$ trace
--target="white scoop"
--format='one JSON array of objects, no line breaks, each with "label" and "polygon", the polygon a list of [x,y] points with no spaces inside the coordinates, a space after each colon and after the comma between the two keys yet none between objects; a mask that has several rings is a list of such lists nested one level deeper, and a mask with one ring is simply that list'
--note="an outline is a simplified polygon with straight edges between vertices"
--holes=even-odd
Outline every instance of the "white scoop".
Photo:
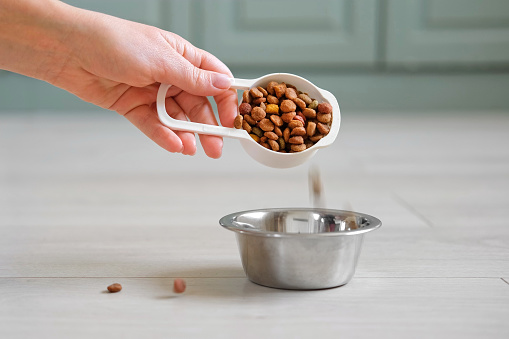
[{"label": "white scoop", "polygon": [[257,161],[267,166],[275,168],[288,168],[297,166],[307,161],[315,154],[318,149],[329,146],[336,139],[340,126],[340,109],[337,100],[331,93],[316,86],[307,80],[296,75],[284,73],[272,73],[256,79],[231,79],[231,88],[242,90],[246,90],[257,86],[266,87],[270,81],[283,82],[293,85],[300,91],[308,93],[310,97],[315,99],[319,102],[329,102],[333,108],[333,115],[331,128],[328,134],[311,147],[301,152],[291,153],[282,153],[273,151],[266,148],[257,143],[245,130],[179,120],[171,118],[166,112],[165,101],[166,94],[171,85],[165,84],[161,84],[157,96],[157,111],[161,123],[173,130],[179,130],[193,132],[200,134],[212,135],[239,139],[243,147],[248,154]]}]

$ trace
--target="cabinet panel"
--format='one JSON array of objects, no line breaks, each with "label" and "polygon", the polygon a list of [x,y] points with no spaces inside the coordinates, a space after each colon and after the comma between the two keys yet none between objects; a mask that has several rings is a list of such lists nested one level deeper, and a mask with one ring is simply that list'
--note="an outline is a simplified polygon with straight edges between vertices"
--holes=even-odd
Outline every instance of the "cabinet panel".
[{"label": "cabinet panel", "polygon": [[387,35],[386,59],[389,65],[402,64],[429,64],[440,63],[461,65],[466,64],[509,63],[509,1],[505,0],[388,0]]},{"label": "cabinet panel", "polygon": [[333,66],[345,64],[353,64],[372,65],[375,60],[376,50],[375,46],[376,0],[332,0],[298,1],[282,0],[236,1],[222,0],[220,1],[203,1],[196,5],[202,6],[201,35],[197,34],[195,38],[197,44],[215,55],[227,64],[232,66],[243,65],[263,66],[268,65],[288,65]]}]

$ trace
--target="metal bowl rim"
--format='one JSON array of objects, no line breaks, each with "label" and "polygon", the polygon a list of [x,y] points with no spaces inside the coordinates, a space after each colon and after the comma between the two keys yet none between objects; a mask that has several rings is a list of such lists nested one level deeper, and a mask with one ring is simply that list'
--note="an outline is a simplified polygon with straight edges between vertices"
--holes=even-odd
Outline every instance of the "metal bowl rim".
[{"label": "metal bowl rim", "polygon": [[[267,209],[260,209],[246,210],[233,213],[224,216],[219,220],[219,224],[223,227],[231,231],[242,234],[265,237],[280,238],[315,238],[328,237],[347,236],[360,235],[372,231],[381,227],[382,223],[379,219],[370,215],[358,212],[343,210],[320,208],[271,208]],[[238,227],[233,224],[235,218],[243,214],[262,212],[282,212],[285,211],[309,211],[322,212],[330,214],[347,214],[365,218],[369,220],[369,226],[354,230],[348,230],[337,232],[315,233],[285,233],[264,231],[243,229]]]}]

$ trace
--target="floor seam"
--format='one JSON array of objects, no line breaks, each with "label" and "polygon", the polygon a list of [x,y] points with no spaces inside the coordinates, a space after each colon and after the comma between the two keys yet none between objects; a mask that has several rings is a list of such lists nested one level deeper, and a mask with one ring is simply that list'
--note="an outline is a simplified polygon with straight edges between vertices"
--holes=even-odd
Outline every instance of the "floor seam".
[{"label": "floor seam", "polygon": [[[198,277],[194,276],[170,276],[150,277],[128,276],[107,276],[103,277],[91,276],[69,277],[58,277],[46,276],[42,277],[32,276],[25,276],[21,277],[0,277],[0,279],[173,279],[177,278],[194,279],[238,279],[243,278],[248,279],[244,276],[231,276],[227,277],[209,276]],[[489,276],[475,277],[471,276],[465,277],[456,276],[444,277],[406,277],[402,276],[390,277],[378,277],[355,277],[352,279],[501,279],[509,285],[508,281],[498,276]]]},{"label": "floor seam", "polygon": [[394,192],[392,195],[394,199],[410,212],[420,219],[427,225],[430,227],[434,228],[435,226],[432,221],[427,218],[415,208],[411,205],[405,200],[396,194]]}]

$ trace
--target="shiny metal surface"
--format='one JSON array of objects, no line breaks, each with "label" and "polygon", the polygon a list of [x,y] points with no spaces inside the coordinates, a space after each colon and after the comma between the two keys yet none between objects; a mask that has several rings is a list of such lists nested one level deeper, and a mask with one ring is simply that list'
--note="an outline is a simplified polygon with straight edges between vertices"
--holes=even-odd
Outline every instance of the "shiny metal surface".
[{"label": "shiny metal surface", "polygon": [[320,289],[336,287],[348,283],[354,275],[363,240],[363,234],[381,227],[381,220],[365,214],[338,210],[305,208],[299,209],[290,209],[273,209],[245,211],[231,214],[220,219],[220,225],[235,232],[244,270],[247,276],[252,282],[269,287],[288,289]]}]

